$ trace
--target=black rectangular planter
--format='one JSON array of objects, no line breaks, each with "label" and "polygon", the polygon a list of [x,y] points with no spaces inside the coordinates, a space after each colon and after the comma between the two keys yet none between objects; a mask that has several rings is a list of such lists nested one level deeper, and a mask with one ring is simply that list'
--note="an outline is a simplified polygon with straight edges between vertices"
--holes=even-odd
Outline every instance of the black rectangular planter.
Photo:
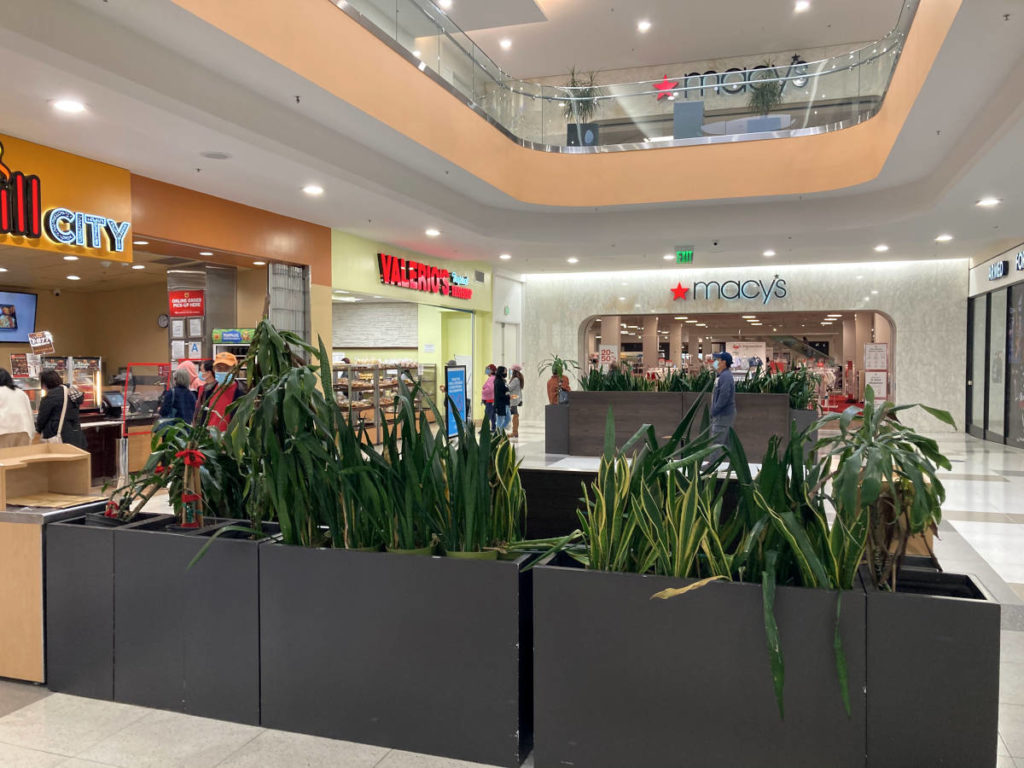
[{"label": "black rectangular planter", "polygon": [[520,476],[527,500],[526,539],[544,539],[567,535],[581,526],[577,512],[582,506],[580,500],[583,494],[583,484],[590,485],[597,477],[596,472],[550,469],[528,469],[520,468]]},{"label": "black rectangular planter", "polygon": [[716,583],[667,601],[650,599],[659,590],[688,583],[678,579],[542,566],[534,569],[535,759],[536,768],[620,768],[632,765],[686,767],[729,766],[755,768],[863,768],[865,748],[864,645],[865,595],[859,590],[842,594],[841,632],[848,665],[852,715],[848,717],[842,704],[833,651],[836,593],[780,586],[777,591],[776,611],[785,661],[785,719],[781,721],[774,696],[764,627],[761,587],[750,584]]},{"label": "black rectangular planter", "polygon": [[259,725],[259,542],[246,539],[219,538],[190,570],[187,565],[209,539],[202,535],[172,533],[138,528],[114,532],[115,583],[114,700],[253,725]]},{"label": "black rectangular planter", "polygon": [[933,768],[937,766],[987,768],[996,766],[999,688],[1000,606],[984,594],[968,576],[909,568],[899,574],[896,593],[883,593],[869,587],[867,597],[867,653],[868,675],[867,739],[869,768]]},{"label": "black rectangular planter", "polygon": [[529,574],[521,571],[524,560],[491,562],[268,545],[260,548],[262,683],[262,722],[264,726],[502,766],[517,767],[530,749],[531,699]]},{"label": "black rectangular planter", "polygon": [[[46,525],[44,529],[45,549],[46,651],[47,687],[52,691],[98,699],[113,700],[114,684],[113,634],[114,628],[114,528],[91,525],[84,516]],[[133,526],[162,516],[145,515],[129,526]],[[93,511],[102,512],[105,503],[98,503]]]},{"label": "black rectangular planter", "polygon": [[671,435],[679,424],[684,414],[682,393],[592,391],[571,391],[569,395],[568,413],[569,425],[569,453],[575,455],[600,456],[603,452],[607,415],[611,408],[615,427],[616,446],[621,447],[644,424],[654,425],[656,435],[660,441]]}]

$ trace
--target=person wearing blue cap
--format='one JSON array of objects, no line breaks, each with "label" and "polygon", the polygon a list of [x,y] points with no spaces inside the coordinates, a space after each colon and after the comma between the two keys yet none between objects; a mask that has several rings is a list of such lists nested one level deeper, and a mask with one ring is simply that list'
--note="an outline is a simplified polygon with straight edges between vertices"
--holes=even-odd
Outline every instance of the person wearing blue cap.
[{"label": "person wearing blue cap", "polygon": [[[710,429],[713,442],[718,445],[724,445],[728,433],[734,424],[736,415],[735,392],[735,385],[731,369],[733,361],[731,354],[727,352],[721,352],[713,355],[717,375],[713,389],[710,413]],[[709,461],[718,457],[720,451],[709,457]]]}]

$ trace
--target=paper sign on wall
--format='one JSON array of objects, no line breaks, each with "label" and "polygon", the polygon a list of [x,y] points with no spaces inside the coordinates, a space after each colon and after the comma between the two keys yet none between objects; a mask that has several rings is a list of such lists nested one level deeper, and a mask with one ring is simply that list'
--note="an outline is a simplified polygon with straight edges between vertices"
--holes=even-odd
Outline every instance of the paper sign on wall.
[{"label": "paper sign on wall", "polygon": [[169,313],[171,317],[189,317],[200,316],[204,314],[204,300],[205,292],[201,290],[188,290],[184,291],[169,291]]},{"label": "paper sign on wall", "polygon": [[864,370],[869,371],[888,371],[888,343],[873,343],[864,345]]},{"label": "paper sign on wall", "polygon": [[599,345],[599,365],[602,370],[607,369],[610,365],[618,363],[618,345]]},{"label": "paper sign on wall", "polygon": [[55,353],[54,340],[51,332],[47,331],[39,331],[41,332],[29,333],[28,337],[30,345],[34,354],[42,355]]},{"label": "paper sign on wall", "polygon": [[202,359],[202,347],[200,341],[189,341],[187,348],[187,358],[193,360]]},{"label": "paper sign on wall", "polygon": [[864,371],[864,378],[865,386],[870,386],[873,390],[876,398],[881,399],[888,399],[887,384],[888,373],[884,371]]}]

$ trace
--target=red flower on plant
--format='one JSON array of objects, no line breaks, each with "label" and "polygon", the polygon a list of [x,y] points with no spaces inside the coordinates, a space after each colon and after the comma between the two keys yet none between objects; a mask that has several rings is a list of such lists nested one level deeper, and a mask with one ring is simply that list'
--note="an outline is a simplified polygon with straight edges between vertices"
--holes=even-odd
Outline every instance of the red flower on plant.
[{"label": "red flower on plant", "polygon": [[176,458],[183,458],[184,462],[187,467],[201,467],[204,462],[204,456],[201,451],[195,450],[184,450],[176,454]]},{"label": "red flower on plant", "polygon": [[165,467],[161,465],[157,465],[154,470],[154,473],[158,475],[163,473],[167,470],[166,469]]},{"label": "red flower on plant", "polygon": [[104,516],[111,518],[117,517],[118,512],[120,507],[118,503],[113,500],[107,502],[104,514]]}]

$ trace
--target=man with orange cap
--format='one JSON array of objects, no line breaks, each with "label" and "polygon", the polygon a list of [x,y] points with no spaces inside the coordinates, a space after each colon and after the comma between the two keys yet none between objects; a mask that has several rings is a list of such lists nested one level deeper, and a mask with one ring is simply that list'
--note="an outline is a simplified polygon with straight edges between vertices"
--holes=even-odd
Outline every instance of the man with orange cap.
[{"label": "man with orange cap", "polygon": [[228,406],[247,393],[244,384],[233,377],[238,364],[236,356],[228,352],[219,352],[213,360],[215,382],[206,385],[200,394],[197,410],[200,419],[205,419],[207,426],[218,428],[222,432],[226,431],[231,419]]}]

